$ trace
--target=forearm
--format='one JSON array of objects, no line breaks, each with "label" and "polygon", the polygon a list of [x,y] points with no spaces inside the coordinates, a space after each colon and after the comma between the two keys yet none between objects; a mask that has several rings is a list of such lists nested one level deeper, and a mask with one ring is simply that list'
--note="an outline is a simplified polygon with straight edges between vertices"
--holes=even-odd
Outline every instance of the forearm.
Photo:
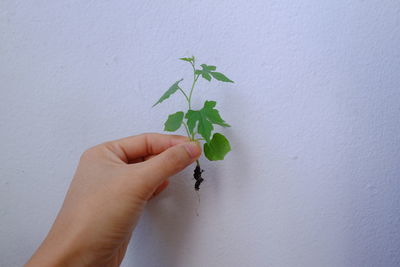
[{"label": "forearm", "polygon": [[73,225],[70,220],[63,221],[62,211],[58,216],[47,236],[40,246],[26,264],[27,267],[39,266],[43,267],[52,266],[78,266],[76,267],[85,266],[90,266],[87,258],[88,254],[86,252],[86,257],[82,256],[85,251],[81,241],[79,241],[80,234],[72,227]]},{"label": "forearm", "polygon": [[34,267],[38,266],[43,267],[64,266],[62,267],[77,266],[77,267],[84,266],[90,266],[90,264],[86,263],[84,259],[78,249],[61,241],[61,243],[55,239],[52,239],[49,235],[33,255],[30,260],[26,263],[25,267]]}]

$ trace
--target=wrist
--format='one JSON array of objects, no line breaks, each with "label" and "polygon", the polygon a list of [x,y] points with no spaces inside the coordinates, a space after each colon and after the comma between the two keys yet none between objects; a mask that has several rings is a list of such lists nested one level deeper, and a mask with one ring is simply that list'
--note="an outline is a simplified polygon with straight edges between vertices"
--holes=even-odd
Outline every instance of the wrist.
[{"label": "wrist", "polygon": [[31,258],[25,265],[27,267],[41,266],[39,267],[56,266],[68,267],[71,266],[77,267],[86,266],[90,266],[88,259],[88,253],[84,253],[84,249],[82,247],[78,246],[79,242],[71,242],[73,241],[66,238],[58,237],[53,237],[53,235],[49,234]]}]

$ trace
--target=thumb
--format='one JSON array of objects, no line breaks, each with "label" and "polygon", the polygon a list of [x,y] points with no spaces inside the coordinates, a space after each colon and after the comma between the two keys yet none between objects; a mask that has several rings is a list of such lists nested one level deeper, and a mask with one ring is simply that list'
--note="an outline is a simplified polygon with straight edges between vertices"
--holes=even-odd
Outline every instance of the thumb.
[{"label": "thumb", "polygon": [[197,142],[189,142],[177,145],[176,145],[169,148],[164,151],[156,156],[146,161],[142,162],[143,171],[148,175],[149,179],[153,179],[155,184],[158,184],[163,181],[167,178],[177,173],[185,168],[196,160],[200,156],[201,152],[201,148]]}]

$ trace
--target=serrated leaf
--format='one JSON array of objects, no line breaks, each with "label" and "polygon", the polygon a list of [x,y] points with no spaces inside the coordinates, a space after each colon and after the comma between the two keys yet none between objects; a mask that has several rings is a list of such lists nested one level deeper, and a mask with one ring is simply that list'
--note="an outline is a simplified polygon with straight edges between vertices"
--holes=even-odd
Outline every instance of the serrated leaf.
[{"label": "serrated leaf", "polygon": [[184,115],[184,112],[180,111],[173,114],[169,115],[167,120],[164,124],[164,131],[168,131],[173,132],[179,129],[182,124],[183,119]]},{"label": "serrated leaf", "polygon": [[235,83],[223,74],[219,72],[210,72],[211,75],[216,79],[223,82],[228,82]]},{"label": "serrated leaf", "polygon": [[197,132],[208,142],[210,141],[211,133],[214,128],[212,124],[216,124],[225,127],[230,127],[230,125],[225,122],[221,117],[217,109],[215,109],[216,103],[215,101],[205,101],[203,108],[199,110],[190,110],[186,113],[185,118],[187,119],[187,123],[190,133],[193,134],[197,125]]},{"label": "serrated leaf", "polygon": [[204,144],[204,153],[205,155],[210,161],[223,160],[226,154],[230,151],[231,151],[231,147],[229,142],[227,138],[223,135],[219,133],[215,133],[212,138],[211,141]]},{"label": "serrated leaf", "polygon": [[162,102],[166,99],[170,97],[173,94],[179,89],[179,82],[180,82],[184,79],[181,79],[177,81],[161,96],[161,98],[151,107],[153,107]]}]

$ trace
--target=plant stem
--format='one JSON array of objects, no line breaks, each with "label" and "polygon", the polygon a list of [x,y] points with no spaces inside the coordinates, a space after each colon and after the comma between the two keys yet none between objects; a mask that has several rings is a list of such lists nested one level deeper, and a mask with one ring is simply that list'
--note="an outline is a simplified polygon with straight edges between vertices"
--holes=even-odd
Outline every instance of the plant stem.
[{"label": "plant stem", "polygon": [[178,87],[178,88],[182,93],[186,99],[189,104],[189,99],[187,95],[182,88]]},{"label": "plant stem", "polygon": [[185,127],[186,132],[189,138],[192,139],[190,135],[190,134],[187,124],[184,122],[182,122]]},{"label": "plant stem", "polygon": [[196,75],[195,70],[195,63],[193,63],[195,62],[191,63],[193,70],[193,81],[189,96],[188,101],[189,107],[189,111],[191,108],[191,101],[193,90],[199,76],[200,75]]},{"label": "plant stem", "polygon": [[[191,62],[190,62],[192,66],[193,70],[193,82],[191,87],[189,96],[179,87],[178,87],[185,97],[187,101],[189,110],[191,110],[191,100],[194,88],[197,81],[199,77],[199,75],[196,75],[195,61]],[[195,133],[190,133],[190,132],[186,123],[184,122],[182,123],[184,124],[188,137],[191,139],[189,140],[195,141]]]}]

